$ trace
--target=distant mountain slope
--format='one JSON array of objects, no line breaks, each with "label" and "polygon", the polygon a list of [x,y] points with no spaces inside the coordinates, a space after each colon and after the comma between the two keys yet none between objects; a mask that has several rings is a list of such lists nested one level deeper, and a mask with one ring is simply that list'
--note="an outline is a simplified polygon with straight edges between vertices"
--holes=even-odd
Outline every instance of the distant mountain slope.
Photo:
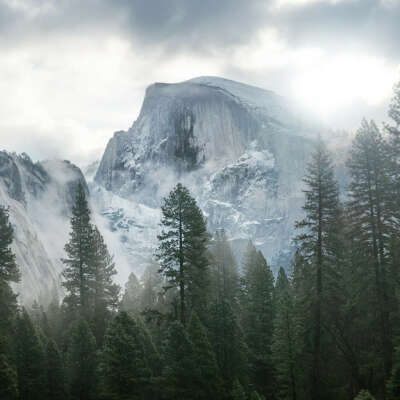
[{"label": "distant mountain slope", "polygon": [[14,229],[14,238],[13,247],[22,275],[22,280],[16,287],[21,302],[29,303],[36,299],[41,298],[44,305],[53,290],[59,290],[61,266],[60,258],[64,256],[63,247],[68,239],[70,210],[75,196],[75,189],[79,181],[87,185],[80,169],[67,161],[52,160],[34,164],[26,154],[19,155],[2,151],[0,155],[0,204],[8,206],[10,211],[10,219]]}]

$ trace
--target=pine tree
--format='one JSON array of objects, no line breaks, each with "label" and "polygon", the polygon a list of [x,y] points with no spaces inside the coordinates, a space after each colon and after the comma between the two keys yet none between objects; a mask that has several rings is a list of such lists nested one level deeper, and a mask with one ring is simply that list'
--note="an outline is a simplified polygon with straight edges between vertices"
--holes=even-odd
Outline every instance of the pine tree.
[{"label": "pine tree", "polygon": [[110,312],[116,309],[118,305],[120,287],[111,280],[116,273],[115,265],[102,236],[96,226],[91,223],[90,212],[83,185],[79,183],[77,191],[76,201],[72,211],[70,241],[64,246],[68,257],[62,260],[65,266],[62,274],[64,279],[63,284],[67,291],[67,296],[63,299],[71,321],[75,320],[78,315],[84,318],[92,324],[97,344],[100,348],[103,339],[107,321],[110,316]]},{"label": "pine tree", "polygon": [[62,400],[66,398],[66,379],[64,365],[62,356],[58,349],[56,343],[51,339],[47,341],[46,350],[46,397],[42,397],[48,400]]},{"label": "pine tree", "polygon": [[120,286],[113,282],[113,276],[117,274],[113,258],[109,253],[103,238],[96,226],[93,226],[93,236],[94,258],[91,262],[91,267],[93,271],[93,279],[90,286],[91,290],[90,297],[92,298],[93,305],[94,333],[98,347],[101,346],[105,331],[107,322],[110,316],[110,313],[118,308]]},{"label": "pine tree", "polygon": [[264,400],[265,398],[260,396],[257,391],[253,391],[250,397],[250,400]]},{"label": "pine tree", "polygon": [[232,400],[247,400],[247,397],[242,385],[241,384],[239,380],[235,380],[233,384],[233,387],[231,392],[231,396]]},{"label": "pine tree", "polygon": [[296,223],[296,228],[301,229],[302,233],[296,238],[304,258],[312,271],[311,278],[313,282],[312,291],[309,295],[312,299],[312,315],[310,320],[312,335],[312,351],[313,355],[311,385],[311,399],[320,400],[324,398],[321,374],[323,369],[321,363],[324,328],[323,314],[324,299],[328,297],[327,292],[326,277],[331,266],[334,255],[332,254],[333,246],[337,232],[337,221],[340,213],[338,191],[338,185],[334,178],[334,170],[330,156],[322,142],[319,141],[313,154],[304,181],[307,186],[305,192],[305,204],[303,208],[306,217],[301,221]]},{"label": "pine tree", "polygon": [[17,375],[16,366],[14,361],[13,346],[15,319],[17,315],[17,297],[13,292],[10,285],[11,282],[17,283],[20,278],[20,273],[13,253],[10,246],[13,240],[13,229],[9,219],[9,210],[0,205],[0,400],[11,400],[16,399],[18,394]]},{"label": "pine tree", "polygon": [[250,351],[250,356],[252,379],[258,392],[264,395],[268,395],[274,392],[274,378],[273,367],[271,361],[271,349],[273,329],[273,318],[274,314],[273,305],[274,278],[271,270],[261,252],[256,250],[253,244],[250,242],[246,251],[243,264],[244,274],[242,281],[242,325],[244,329],[247,345]]},{"label": "pine tree", "polygon": [[15,260],[15,256],[10,247],[13,240],[13,229],[9,219],[9,210],[0,205],[0,316],[0,335],[2,334],[7,338],[10,334],[10,329],[13,325],[13,320],[16,314],[17,308],[16,296],[13,292],[10,286],[10,283],[19,281],[20,277],[20,273]]},{"label": "pine tree", "polygon": [[12,243],[13,239],[13,229],[11,224],[9,220],[9,211],[4,206],[0,206],[0,281],[9,283],[10,282],[18,282],[20,278],[20,273],[18,267],[16,263],[15,256],[12,251],[10,247]]},{"label": "pine tree", "polygon": [[182,399],[193,400],[197,398],[197,389],[201,379],[201,375],[194,356],[194,347],[185,330],[184,326],[179,321],[173,321],[168,330],[163,351],[165,368],[163,374],[166,381],[166,395],[167,399]]},{"label": "pine tree", "polygon": [[142,288],[140,302],[140,306],[141,310],[158,310],[162,304],[161,300],[162,296],[161,295],[163,282],[163,278],[159,271],[160,266],[157,262],[152,259],[150,259],[143,274],[142,279]]},{"label": "pine tree", "polygon": [[122,399],[143,399],[145,393],[149,393],[150,385],[151,372],[145,352],[143,333],[141,331],[141,327],[125,312],[120,312],[108,328],[104,343],[102,354],[101,370],[102,374],[105,394],[111,398]]},{"label": "pine tree", "polygon": [[160,271],[166,276],[170,285],[179,289],[179,314],[181,323],[185,325],[186,320],[187,308],[194,310],[201,316],[205,315],[207,298],[207,289],[209,285],[207,247],[209,239],[203,214],[197,205],[195,199],[191,197],[189,191],[179,182],[163,202],[161,224],[163,229],[158,238],[160,242],[158,250],[158,255],[161,265]]},{"label": "pine tree", "polygon": [[236,261],[224,230],[218,230],[214,236],[211,248],[212,262],[211,261],[212,277],[212,298],[216,301],[226,300],[235,308],[237,307],[239,292],[239,275]]},{"label": "pine tree", "polygon": [[273,361],[276,372],[279,392],[279,399],[286,400],[296,400],[298,396],[297,391],[297,381],[298,377],[297,364],[298,341],[297,334],[293,293],[290,283],[283,268],[280,268],[277,279],[275,289],[275,304],[276,308],[274,322],[274,330],[272,348]]},{"label": "pine tree", "polygon": [[21,400],[41,400],[42,396],[45,391],[45,357],[43,347],[27,312],[24,309],[17,319],[16,330],[16,356],[19,394]]},{"label": "pine tree", "polygon": [[91,400],[97,398],[96,391],[97,384],[96,379],[97,358],[96,355],[96,342],[87,322],[81,318],[73,323],[70,335],[70,341],[67,354],[67,371],[69,391],[71,399],[76,400]]},{"label": "pine tree", "polygon": [[67,258],[61,260],[65,266],[63,273],[64,282],[62,284],[68,293],[63,302],[68,306],[69,311],[73,314],[79,313],[87,317],[90,315],[89,309],[90,285],[93,280],[93,260],[94,256],[93,235],[93,228],[90,221],[90,212],[83,185],[79,182],[75,203],[72,210],[70,240],[65,246],[65,250],[67,254]]},{"label": "pine tree", "polygon": [[121,303],[121,310],[125,311],[133,315],[138,314],[141,310],[141,303],[143,291],[143,287],[134,273],[133,272],[128,276],[128,281],[125,286],[125,291]]},{"label": "pine tree", "polygon": [[7,350],[6,339],[0,335],[0,400],[18,400],[18,385],[17,372],[15,366],[10,358]]},{"label": "pine tree", "polygon": [[376,362],[382,357],[384,367],[382,371],[376,370],[375,376],[380,377],[380,386],[383,391],[384,380],[389,377],[391,370],[393,347],[392,349],[390,314],[392,310],[393,285],[389,276],[390,270],[388,257],[390,245],[390,238],[392,214],[390,207],[390,166],[387,155],[387,148],[378,129],[373,121],[369,123],[364,120],[354,139],[348,166],[351,178],[348,211],[351,227],[351,235],[355,243],[360,250],[358,262],[363,264],[364,274],[371,277],[369,284],[371,289],[370,297],[376,302],[372,306],[377,319],[372,323],[379,327],[378,336],[381,342],[375,350]]},{"label": "pine tree", "polygon": [[400,398],[400,347],[396,348],[395,358],[395,362],[392,368],[392,373],[390,378],[386,386],[387,396],[387,400],[395,400]]},{"label": "pine tree", "polygon": [[375,400],[373,396],[371,395],[369,391],[365,390],[361,390],[357,396],[356,396],[354,400]]},{"label": "pine tree", "polygon": [[240,379],[243,383],[247,382],[249,370],[248,359],[248,349],[245,342],[243,332],[237,317],[230,303],[226,300],[222,299],[221,301],[212,304],[209,311],[208,322],[208,328],[210,339],[225,386],[228,393],[231,392],[233,384],[236,379]]},{"label": "pine tree", "polygon": [[195,313],[192,313],[188,328],[188,335],[193,344],[194,350],[194,360],[197,367],[199,369],[200,379],[199,385],[196,387],[198,399],[221,399],[223,396],[223,386],[222,381],[214,353],[207,336],[206,330]]}]

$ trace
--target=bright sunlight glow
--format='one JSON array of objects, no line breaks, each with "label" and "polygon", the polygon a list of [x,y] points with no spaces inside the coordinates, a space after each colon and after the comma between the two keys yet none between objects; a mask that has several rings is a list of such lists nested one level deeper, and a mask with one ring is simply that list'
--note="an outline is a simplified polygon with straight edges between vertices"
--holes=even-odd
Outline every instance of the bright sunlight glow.
[{"label": "bright sunlight glow", "polygon": [[389,97],[398,72],[395,66],[387,64],[384,59],[367,56],[351,55],[342,54],[331,58],[320,57],[297,74],[293,86],[295,96],[301,105],[319,114],[321,119],[326,119],[333,113],[342,110],[355,102],[362,102],[373,107]]}]

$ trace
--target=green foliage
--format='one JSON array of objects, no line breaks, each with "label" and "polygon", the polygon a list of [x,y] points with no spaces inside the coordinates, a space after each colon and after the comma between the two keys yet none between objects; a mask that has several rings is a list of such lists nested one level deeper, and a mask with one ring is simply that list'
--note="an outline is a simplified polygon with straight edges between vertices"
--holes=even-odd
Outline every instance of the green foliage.
[{"label": "green foliage", "polygon": [[158,256],[161,266],[160,270],[165,276],[170,286],[178,288],[180,297],[179,308],[180,320],[183,325],[186,321],[186,308],[196,311],[200,317],[206,313],[207,295],[207,288],[209,284],[209,261],[207,255],[207,246],[209,238],[204,217],[194,198],[182,184],[178,184],[165,199],[161,208],[162,212],[161,224],[163,229],[158,237],[159,241]]},{"label": "green foliage", "polygon": [[107,321],[110,317],[110,312],[117,308],[119,299],[119,286],[113,282],[113,277],[116,273],[115,264],[112,257],[109,253],[103,238],[96,226],[91,223],[90,212],[83,184],[78,184],[76,200],[72,211],[70,241],[64,246],[68,257],[62,260],[65,266],[62,274],[64,279],[62,285],[67,289],[67,294],[64,300],[64,304],[71,321],[75,320],[79,316],[84,318],[91,323],[98,347],[102,344]]},{"label": "green foliage", "polygon": [[375,400],[373,396],[371,395],[369,391],[365,390],[361,390],[357,396],[356,396],[354,400]]},{"label": "green foliage", "polygon": [[70,309],[70,312],[75,313],[80,312],[82,315],[89,316],[89,300],[90,284],[93,273],[93,268],[92,268],[94,253],[92,237],[93,233],[93,229],[90,220],[90,212],[83,185],[79,182],[75,203],[72,211],[70,240],[65,246],[66,258],[62,260],[65,266],[62,274],[64,279],[63,285],[67,291],[67,295],[64,301]]},{"label": "green foliage", "polygon": [[229,302],[225,300],[221,300],[221,302],[215,302],[210,308],[208,319],[209,336],[211,341],[220,371],[228,392],[230,392],[234,381],[239,378],[243,381],[247,381],[249,371],[248,358],[248,349],[244,339],[244,335],[237,316],[235,314],[232,307]]},{"label": "green foliage", "polygon": [[395,356],[395,362],[392,368],[392,371],[391,376],[386,385],[387,397],[388,400],[395,400],[400,398],[400,346],[396,347]]},{"label": "green foliage", "polygon": [[96,349],[96,342],[87,322],[81,318],[73,324],[70,334],[70,341],[67,353],[67,370],[69,393],[72,400],[91,400],[97,398],[96,391],[97,383],[96,379],[97,359],[95,351]]},{"label": "green foliage", "polygon": [[121,303],[121,310],[125,311],[131,314],[136,314],[140,311],[141,307],[141,303],[143,287],[134,273],[132,272],[129,276],[128,281],[125,286],[125,291]]},{"label": "green foliage", "polygon": [[7,357],[6,352],[4,348],[4,339],[0,338],[0,400],[18,400],[18,384],[17,373],[16,369],[11,360]]},{"label": "green foliage", "polygon": [[232,400],[247,400],[247,397],[242,385],[241,385],[240,381],[236,379],[233,384],[233,387],[231,392],[231,396]]},{"label": "green foliage", "polygon": [[46,350],[46,399],[51,400],[61,400],[66,399],[66,379],[64,365],[62,356],[58,348],[56,343],[51,339],[47,341]]},{"label": "green foliage", "polygon": [[236,260],[234,256],[230,245],[224,230],[218,230],[215,234],[211,246],[212,261],[211,265],[212,273],[212,300],[219,302],[223,299],[227,301],[235,308],[237,306],[239,290],[239,275]]},{"label": "green foliage", "polygon": [[114,399],[137,399],[142,398],[141,393],[149,392],[151,372],[147,359],[146,351],[143,334],[139,325],[125,312],[120,312],[108,328],[101,357],[101,371],[103,379],[104,390],[107,396]]},{"label": "green foliage", "polygon": [[242,299],[241,303],[242,309],[242,324],[244,331],[247,345],[250,351],[250,363],[252,379],[256,388],[260,393],[265,394],[274,392],[274,376],[273,367],[271,361],[271,349],[273,329],[273,320],[274,312],[273,301],[274,279],[272,272],[261,252],[256,250],[253,244],[249,243],[248,247],[245,254],[243,263],[244,275],[242,281]]},{"label": "green foliage", "polygon": [[20,273],[17,265],[15,260],[15,256],[12,251],[10,247],[13,240],[13,229],[11,224],[9,220],[9,211],[4,206],[0,206],[0,281],[5,282],[18,282],[20,278]]},{"label": "green foliage", "polygon": [[275,288],[276,309],[274,321],[274,330],[272,348],[272,357],[276,373],[279,395],[279,399],[285,399],[290,400],[297,398],[298,374],[299,376],[298,363],[298,355],[299,351],[298,338],[298,327],[296,323],[293,290],[284,270],[281,268],[279,271]]},{"label": "green foliage", "polygon": [[340,218],[339,196],[338,185],[334,178],[334,169],[330,155],[321,140],[319,140],[307,168],[307,174],[303,180],[306,185],[305,194],[305,203],[303,207],[305,214],[304,219],[296,223],[296,228],[302,230],[296,239],[303,262],[302,264],[303,272],[297,276],[298,281],[306,278],[304,283],[298,282],[298,288],[307,286],[308,291],[299,294],[300,298],[307,296],[307,303],[303,303],[300,312],[304,317],[305,327],[308,333],[308,338],[304,337],[309,351],[312,355],[311,369],[307,372],[311,375],[306,378],[309,383],[311,400],[319,400],[325,398],[325,372],[322,366],[322,361],[330,351],[328,344],[326,328],[327,324],[327,314],[325,309],[326,301],[330,296],[329,276],[333,273],[337,257],[336,253]]},{"label": "green foliage", "polygon": [[198,386],[196,387],[198,399],[221,399],[223,396],[223,385],[219,370],[213,350],[208,339],[206,330],[195,313],[192,313],[188,328],[188,335],[193,344],[194,355],[194,361],[199,371],[200,378]]},{"label": "green foliage", "polygon": [[179,321],[173,321],[169,327],[163,349],[164,359],[164,369],[163,374],[166,384],[166,395],[168,399],[173,399],[180,398],[189,400],[196,399],[197,394],[197,390],[201,381],[201,373],[199,367],[196,363],[193,343],[188,336],[184,327]]},{"label": "green foliage", "polygon": [[19,395],[21,400],[41,400],[42,396],[45,391],[46,378],[45,373],[45,356],[43,347],[27,312],[24,309],[17,319],[16,326],[16,359],[18,378]]}]

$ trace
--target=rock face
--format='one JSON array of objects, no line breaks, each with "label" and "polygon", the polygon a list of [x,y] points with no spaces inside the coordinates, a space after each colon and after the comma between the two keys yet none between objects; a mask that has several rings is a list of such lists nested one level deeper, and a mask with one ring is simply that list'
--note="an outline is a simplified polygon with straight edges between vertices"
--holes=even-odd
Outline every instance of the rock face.
[{"label": "rock face", "polygon": [[150,255],[156,243],[161,200],[179,180],[188,187],[195,196],[207,217],[209,231],[225,228],[239,253],[248,239],[252,239],[270,261],[289,252],[294,221],[300,217],[303,199],[301,179],[313,144],[314,130],[299,119],[286,101],[272,92],[220,78],[204,77],[176,84],[155,83],[148,88],[139,117],[128,131],[116,132],[108,144],[91,187],[92,199],[99,212],[108,219],[108,225],[123,245],[122,249],[138,269],[145,258]]},{"label": "rock face", "polygon": [[61,266],[60,258],[64,256],[63,247],[68,238],[70,210],[74,200],[76,187],[79,181],[86,185],[85,180],[79,168],[66,161],[47,161],[34,164],[26,154],[18,155],[2,151],[0,155],[0,204],[9,207],[10,219],[14,229],[14,241],[12,247],[22,274],[22,280],[16,287],[16,291],[20,293],[19,300],[23,303],[29,303],[38,298],[45,304],[50,293],[54,290],[59,290]]}]

